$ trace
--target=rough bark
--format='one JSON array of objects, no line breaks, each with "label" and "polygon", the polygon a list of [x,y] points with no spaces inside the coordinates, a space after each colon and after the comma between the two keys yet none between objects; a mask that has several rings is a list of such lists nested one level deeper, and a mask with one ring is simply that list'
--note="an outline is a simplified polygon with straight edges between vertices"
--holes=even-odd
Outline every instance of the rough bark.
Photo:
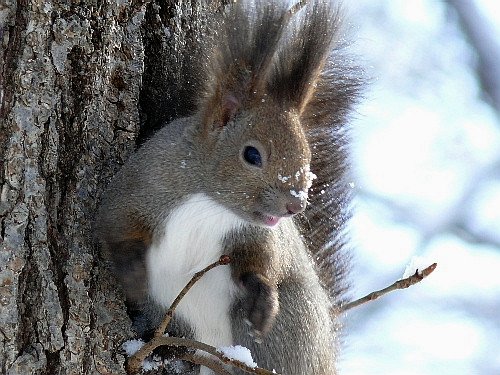
[{"label": "rough bark", "polygon": [[[122,374],[124,358],[120,347],[123,341],[133,336],[121,293],[100,256],[92,235],[93,218],[100,196],[108,181],[134,148],[141,116],[146,129],[163,120],[179,114],[177,106],[170,112],[158,107],[154,97],[163,91],[169,95],[157,102],[162,106],[172,106],[168,96],[175,92],[175,85],[163,83],[162,90],[153,90],[156,68],[164,69],[163,77],[179,76],[191,24],[204,12],[192,11],[194,2],[167,1],[160,5],[138,1],[70,1],[4,0],[0,7],[0,271],[0,374]],[[170,25],[169,33],[157,27],[166,23]],[[140,94],[144,70],[145,91]],[[161,45],[154,40],[162,33]],[[171,57],[163,63],[166,52]],[[139,111],[139,96],[143,112]],[[150,54],[145,60],[145,50]]]}]

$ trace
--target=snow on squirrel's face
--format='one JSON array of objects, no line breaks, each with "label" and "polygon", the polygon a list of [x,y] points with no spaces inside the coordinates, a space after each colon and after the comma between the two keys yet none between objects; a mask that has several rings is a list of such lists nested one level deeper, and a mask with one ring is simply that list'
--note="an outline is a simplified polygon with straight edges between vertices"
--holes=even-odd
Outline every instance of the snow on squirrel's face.
[{"label": "snow on squirrel's face", "polygon": [[277,107],[259,107],[258,111],[241,111],[220,130],[216,144],[225,146],[213,149],[214,167],[213,174],[214,180],[213,197],[223,204],[227,206],[245,220],[261,226],[273,227],[283,218],[292,216],[303,211],[307,204],[308,191],[316,175],[310,171],[311,152],[297,114],[294,110],[275,113]]}]

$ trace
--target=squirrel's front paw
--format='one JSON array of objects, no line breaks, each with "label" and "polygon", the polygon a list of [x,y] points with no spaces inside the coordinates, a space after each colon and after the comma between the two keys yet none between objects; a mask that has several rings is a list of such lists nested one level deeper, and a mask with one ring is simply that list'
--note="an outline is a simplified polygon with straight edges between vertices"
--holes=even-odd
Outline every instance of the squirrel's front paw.
[{"label": "squirrel's front paw", "polygon": [[254,331],[256,341],[260,340],[260,337],[268,332],[271,328],[279,309],[278,294],[277,288],[270,283],[263,275],[254,273],[246,273],[240,278],[246,293],[243,300],[243,307],[247,314],[247,319]]}]

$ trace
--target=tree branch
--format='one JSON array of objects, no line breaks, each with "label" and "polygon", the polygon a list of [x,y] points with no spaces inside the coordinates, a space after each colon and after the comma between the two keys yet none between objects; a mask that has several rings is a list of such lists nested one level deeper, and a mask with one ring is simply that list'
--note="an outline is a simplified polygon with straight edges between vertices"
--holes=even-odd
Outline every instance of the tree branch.
[{"label": "tree branch", "polygon": [[361,298],[346,304],[341,307],[341,311],[344,312],[352,308],[371,301],[375,300],[384,295],[395,290],[407,288],[421,281],[429,275],[436,269],[437,263],[433,263],[433,264],[421,271],[417,269],[415,273],[411,276],[397,281],[391,285],[385,288],[378,291],[373,292]]},{"label": "tree branch", "polygon": [[228,371],[218,361],[213,360],[210,358],[205,356],[199,355],[192,353],[185,353],[180,359],[202,366],[204,366],[210,369],[215,373],[221,375],[233,375]]},{"label": "tree branch", "polygon": [[[181,291],[175,299],[168,310],[163,320],[156,330],[153,338],[143,346],[127,360],[126,368],[128,373],[134,374],[139,372],[143,362],[146,358],[152,354],[153,350],[160,346],[179,346],[204,352],[209,354],[215,357],[223,363],[236,367],[246,372],[261,375],[272,375],[273,373],[258,367],[253,368],[238,360],[229,358],[219,351],[214,347],[198,341],[189,339],[165,336],[164,333],[172,318],[176,308],[181,300],[196,282],[206,273],[217,266],[230,264],[231,258],[226,255],[222,255],[218,261],[211,264],[193,275],[191,279]],[[185,360],[208,367],[217,374],[222,375],[226,375],[230,373],[219,363],[211,358],[189,353],[179,358]]]},{"label": "tree branch", "polygon": [[[157,339],[159,346],[165,345],[168,346],[180,346],[205,352],[219,359],[222,363],[232,365],[230,366],[236,367],[246,372],[259,375],[273,375],[277,374],[258,367],[253,368],[238,360],[227,357],[221,352],[214,347],[198,341],[184,338],[166,336],[162,336]],[[200,355],[194,360],[199,360]]]},{"label": "tree branch", "polygon": [[219,260],[211,264],[200,271],[195,273],[191,279],[180,292],[169,308],[163,320],[155,332],[154,337],[129,358],[126,365],[127,371],[130,373],[137,373],[142,365],[145,358],[152,354],[152,351],[163,344],[162,340],[165,331],[173,316],[173,314],[180,301],[190,289],[205,273],[218,266],[223,265],[227,265],[230,261],[230,257],[226,255],[222,255]]}]

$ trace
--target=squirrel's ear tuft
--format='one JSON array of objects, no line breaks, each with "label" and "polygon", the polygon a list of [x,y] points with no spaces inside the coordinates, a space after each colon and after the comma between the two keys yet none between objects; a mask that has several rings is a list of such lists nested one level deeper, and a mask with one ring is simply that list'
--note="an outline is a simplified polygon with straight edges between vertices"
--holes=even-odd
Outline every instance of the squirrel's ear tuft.
[{"label": "squirrel's ear tuft", "polygon": [[224,91],[220,89],[207,101],[203,117],[203,125],[207,133],[224,127],[234,116],[241,106],[241,102],[236,95],[230,92],[221,92]]},{"label": "squirrel's ear tuft", "polygon": [[319,78],[339,37],[340,18],[339,9],[328,2],[313,1],[306,6],[305,13],[299,14],[292,24],[287,36],[283,41],[283,46],[278,52],[274,62],[274,69],[269,78],[267,89],[277,100],[295,107],[302,113],[310,100],[313,93],[317,90],[316,86]]},{"label": "squirrel's ear tuft", "polygon": [[292,15],[289,11],[286,2],[257,1],[238,1],[229,5],[216,17],[211,22],[210,28],[214,30],[212,36],[205,41],[204,49],[201,54],[205,60],[203,76],[204,86],[200,105],[202,109],[204,125],[207,130],[225,126],[240,108],[249,106],[255,98],[266,93],[267,80],[273,68],[273,63],[279,43]]}]

